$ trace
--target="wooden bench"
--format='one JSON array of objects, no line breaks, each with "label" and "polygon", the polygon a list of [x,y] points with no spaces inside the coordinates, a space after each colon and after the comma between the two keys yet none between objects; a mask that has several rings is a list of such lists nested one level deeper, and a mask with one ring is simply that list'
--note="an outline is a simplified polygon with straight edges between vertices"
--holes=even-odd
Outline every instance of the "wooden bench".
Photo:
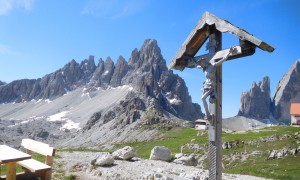
[{"label": "wooden bench", "polygon": [[20,161],[16,164],[19,164],[25,171],[25,173],[30,172],[35,174],[41,178],[43,180],[50,180],[51,178],[52,168],[53,162],[53,158],[55,154],[55,148],[51,147],[47,144],[29,139],[23,139],[21,145],[23,147],[26,149],[26,153],[32,155],[32,152],[34,152],[45,156],[45,163],[40,162],[34,159],[31,159]]}]

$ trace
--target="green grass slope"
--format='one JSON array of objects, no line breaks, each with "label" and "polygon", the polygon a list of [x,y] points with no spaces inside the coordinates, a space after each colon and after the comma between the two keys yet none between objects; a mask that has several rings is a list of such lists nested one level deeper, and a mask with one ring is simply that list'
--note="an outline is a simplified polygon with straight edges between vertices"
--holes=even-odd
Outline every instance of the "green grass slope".
[{"label": "green grass slope", "polygon": [[[232,142],[236,144],[236,146],[230,149],[223,149],[223,172],[226,173],[250,175],[275,179],[280,179],[284,180],[291,179],[300,179],[300,152],[294,156],[290,154],[280,159],[268,159],[271,150],[290,149],[299,147],[300,138],[294,135],[296,132],[300,132],[300,127],[280,126],[276,126],[274,127],[268,127],[263,129],[237,133],[233,132],[229,133],[223,132],[222,142]],[[170,149],[173,154],[181,152],[181,148],[183,145],[183,153],[187,154],[194,153],[199,159],[203,155],[208,152],[207,143],[208,145],[208,136],[206,131],[198,131],[194,129],[190,128],[176,127],[164,132],[162,136],[159,139],[147,142],[135,142],[115,145],[115,148],[119,148],[128,145],[136,148],[138,156],[148,159],[152,148],[156,146],[164,146]],[[208,159],[206,157],[203,162],[204,168],[207,168]],[[200,150],[192,147],[202,147]]]}]

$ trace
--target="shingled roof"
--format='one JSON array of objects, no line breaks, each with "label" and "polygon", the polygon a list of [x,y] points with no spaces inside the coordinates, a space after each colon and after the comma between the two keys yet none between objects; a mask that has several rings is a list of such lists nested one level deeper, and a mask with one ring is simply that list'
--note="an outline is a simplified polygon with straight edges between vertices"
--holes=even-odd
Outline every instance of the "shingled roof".
[{"label": "shingled roof", "polygon": [[[219,18],[216,16],[206,11],[195,27],[191,32],[174,57],[169,65],[169,69],[175,69],[182,70],[186,67],[188,59],[193,58],[208,38],[209,37],[210,27],[215,27],[219,31],[223,33],[228,32],[232,34],[237,36],[240,40],[240,44],[247,44],[248,47],[251,46],[250,50],[243,49],[243,45],[241,50],[245,52],[241,55],[239,57],[248,55],[252,55],[255,51],[255,46],[265,51],[272,52],[274,51],[274,48],[263,41],[257,38],[250,34],[246,31],[240,28],[235,26],[229,22]],[[232,57],[231,59],[238,58],[236,57]]]}]

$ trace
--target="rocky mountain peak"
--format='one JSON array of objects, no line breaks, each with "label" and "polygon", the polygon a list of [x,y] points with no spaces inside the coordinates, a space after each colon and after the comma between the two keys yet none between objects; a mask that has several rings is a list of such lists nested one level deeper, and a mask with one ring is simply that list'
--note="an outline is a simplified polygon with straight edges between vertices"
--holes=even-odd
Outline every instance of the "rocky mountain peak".
[{"label": "rocky mountain peak", "polygon": [[[189,95],[188,90],[183,80],[177,75],[167,69],[166,62],[163,57],[159,48],[156,40],[150,39],[146,39],[140,49],[134,49],[128,62],[121,56],[117,59],[116,63],[108,56],[105,61],[100,58],[96,67],[93,55],[89,56],[89,58],[84,60],[79,64],[73,59],[62,68],[37,80],[27,81],[18,81],[12,84],[0,86],[0,102],[14,102],[17,98],[17,102],[28,101],[34,98],[39,99],[54,99],[63,95],[80,87],[86,87],[86,89],[93,91],[100,87],[105,90],[112,87],[116,87],[126,85],[131,87],[137,95],[137,98],[141,99],[146,106],[156,104],[153,108],[155,112],[161,112],[157,114],[170,113],[182,119],[191,120],[197,119],[203,116],[199,105],[193,104]],[[140,116],[133,109],[131,113],[135,118]],[[113,112],[110,116],[113,114],[117,115],[119,112]],[[136,109],[137,112],[142,110]]]},{"label": "rocky mountain peak", "polygon": [[127,74],[128,70],[128,64],[126,60],[121,56],[120,55],[115,66],[114,73],[111,79],[110,84],[112,87],[116,87],[122,85],[122,81],[123,77]]},{"label": "rocky mountain peak", "polygon": [[0,86],[3,85],[5,85],[7,83],[0,81]]},{"label": "rocky mountain peak", "polygon": [[270,80],[268,76],[265,76],[257,85],[254,81],[250,90],[246,92],[243,92],[241,96],[241,101],[240,108],[238,114],[238,115],[255,118],[260,119],[262,119],[269,118],[270,114],[271,103],[270,92]]},{"label": "rocky mountain peak", "polygon": [[273,100],[273,106],[272,108],[273,112],[273,116],[280,121],[285,123],[289,123],[290,121],[290,104],[293,103],[299,103],[300,101],[300,60],[299,58],[292,66],[283,77],[279,82],[276,88],[276,91]]},{"label": "rocky mountain peak", "polygon": [[133,67],[134,70],[140,69],[144,72],[148,72],[152,70],[155,75],[155,79],[156,77],[158,79],[162,71],[163,71],[167,70],[166,63],[161,54],[161,50],[158,46],[157,41],[152,39],[146,39],[139,51],[136,48],[132,53],[128,64]]},{"label": "rocky mountain peak", "polygon": [[262,81],[259,82],[258,86],[260,87],[261,91],[265,93],[266,94],[270,94],[270,78],[267,76],[263,78]]},{"label": "rocky mountain peak", "polygon": [[80,66],[82,70],[86,73],[90,73],[89,74],[95,71],[96,67],[94,59],[94,56],[90,55],[88,59],[86,59],[80,63]]},{"label": "rocky mountain peak", "polygon": [[140,50],[140,53],[146,61],[146,62],[154,64],[158,64],[162,62],[159,62],[163,59],[162,57],[160,48],[159,48],[156,40],[150,39],[146,39],[148,40],[145,40],[143,45],[142,46]]}]

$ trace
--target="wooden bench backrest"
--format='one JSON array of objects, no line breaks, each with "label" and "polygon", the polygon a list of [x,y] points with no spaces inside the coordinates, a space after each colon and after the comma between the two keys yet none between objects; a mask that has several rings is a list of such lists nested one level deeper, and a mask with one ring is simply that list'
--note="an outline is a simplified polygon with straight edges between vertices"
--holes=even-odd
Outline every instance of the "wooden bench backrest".
[{"label": "wooden bench backrest", "polygon": [[54,156],[55,154],[55,148],[51,147],[47,144],[41,142],[35,141],[31,139],[23,139],[21,144],[25,149],[41,154],[45,156]]}]

